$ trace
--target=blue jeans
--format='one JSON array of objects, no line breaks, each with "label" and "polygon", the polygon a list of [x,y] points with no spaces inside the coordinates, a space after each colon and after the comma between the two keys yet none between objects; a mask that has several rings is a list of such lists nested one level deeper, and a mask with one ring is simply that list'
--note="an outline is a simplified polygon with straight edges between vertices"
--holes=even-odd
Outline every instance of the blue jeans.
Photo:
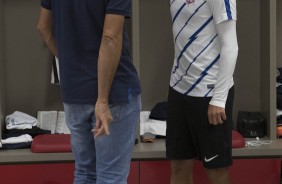
[{"label": "blue jeans", "polygon": [[113,121],[110,125],[110,135],[105,135],[94,139],[93,133],[91,131],[95,126],[95,120],[94,106],[86,104],[64,104],[64,108],[66,115],[66,121],[71,133],[71,142],[72,150],[75,160],[75,175],[74,184],[126,184],[130,166],[131,156],[136,136],[136,127],[140,116],[141,100],[140,95],[136,96],[130,96],[128,104],[118,105],[110,105],[110,109],[113,117]]}]

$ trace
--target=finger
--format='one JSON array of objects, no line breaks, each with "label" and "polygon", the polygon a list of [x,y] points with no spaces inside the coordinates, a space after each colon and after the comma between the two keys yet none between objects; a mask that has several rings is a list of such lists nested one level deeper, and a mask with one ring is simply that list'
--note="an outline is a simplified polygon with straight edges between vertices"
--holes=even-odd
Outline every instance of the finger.
[{"label": "finger", "polygon": [[218,124],[223,124],[224,122],[225,119],[226,121],[226,116],[224,112],[222,112],[218,114]]},{"label": "finger", "polygon": [[213,123],[213,125],[217,125],[220,124],[219,120],[214,120]]},{"label": "finger", "polygon": [[226,115],[224,111],[221,115],[222,120],[225,121],[226,119]]},{"label": "finger", "polygon": [[213,114],[212,118],[213,116],[212,121],[213,126],[214,125],[217,125],[219,122],[217,114]]},{"label": "finger", "polygon": [[217,125],[218,121],[216,116],[215,115],[211,115],[210,120],[211,118],[210,123],[212,125]]},{"label": "finger", "polygon": [[98,129],[95,128],[90,131],[95,134],[98,133]]},{"label": "finger", "polygon": [[99,130],[98,128],[94,135],[94,138],[97,138],[103,135],[104,133],[104,132],[103,128],[100,128]]},{"label": "finger", "polygon": [[213,125],[211,124],[213,124],[212,115],[210,111],[208,109],[208,118],[209,124]]},{"label": "finger", "polygon": [[97,117],[96,120],[95,129],[97,129],[101,128],[102,123]]},{"label": "finger", "polygon": [[104,128],[104,133],[108,135],[110,134],[109,128],[108,124],[107,124],[103,126]]},{"label": "finger", "polygon": [[217,122],[218,124],[222,124],[223,123],[222,116],[220,112],[218,112],[217,115]]},{"label": "finger", "polygon": [[95,139],[99,137],[100,135],[101,134],[97,133],[93,135],[95,136],[94,137]]},{"label": "finger", "polygon": [[211,114],[210,117],[211,121],[210,119],[210,123],[211,125],[215,125],[219,124],[220,119],[219,119],[217,114]]},{"label": "finger", "polygon": [[212,126],[213,122],[212,117],[210,116],[208,116],[209,124],[211,124]]},{"label": "finger", "polygon": [[102,135],[103,133],[102,121],[100,119],[96,118],[96,124],[94,129],[91,129],[94,131],[92,131],[94,134],[94,138],[96,138]]}]

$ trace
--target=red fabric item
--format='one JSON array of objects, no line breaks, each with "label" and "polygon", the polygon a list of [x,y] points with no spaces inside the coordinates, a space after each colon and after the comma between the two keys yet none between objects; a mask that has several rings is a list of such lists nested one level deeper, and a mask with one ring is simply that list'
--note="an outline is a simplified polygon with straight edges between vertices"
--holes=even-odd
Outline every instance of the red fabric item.
[{"label": "red fabric item", "polygon": [[236,130],[232,130],[232,148],[241,148],[245,147],[245,140],[243,136],[238,132]]},{"label": "red fabric item", "polygon": [[45,134],[41,135],[35,136],[32,142],[31,149],[32,152],[37,153],[47,153],[66,152],[71,152],[70,139],[70,134]]}]

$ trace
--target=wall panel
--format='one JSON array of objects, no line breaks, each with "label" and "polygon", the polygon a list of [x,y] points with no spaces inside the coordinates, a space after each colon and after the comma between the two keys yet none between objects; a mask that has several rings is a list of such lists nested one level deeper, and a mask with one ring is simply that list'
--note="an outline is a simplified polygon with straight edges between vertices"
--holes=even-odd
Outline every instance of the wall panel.
[{"label": "wall panel", "polygon": [[169,2],[162,0],[143,0],[139,2],[139,18],[140,23],[139,27],[140,31],[140,40],[139,44],[140,50],[140,62],[139,60],[141,82],[142,86],[142,100],[143,110],[151,110],[155,104],[161,101],[166,101],[167,99],[169,84],[170,73],[173,62],[174,51],[172,34],[171,19],[169,9]]},{"label": "wall panel", "polygon": [[[234,76],[235,86],[234,113],[234,118],[235,122],[237,118],[237,114],[239,110],[248,111],[260,111],[260,46],[260,3],[255,0],[249,0],[247,1],[237,1],[237,15],[238,13],[237,22],[237,31],[239,51],[238,56],[237,63]],[[252,11],[249,11],[251,7]],[[249,23],[252,22],[252,24]]]},{"label": "wall panel", "polygon": [[5,113],[5,81],[4,58],[4,35],[3,29],[4,22],[3,24],[4,19],[3,15],[3,2],[4,1],[0,0],[0,138],[2,135],[2,126],[4,121]]},{"label": "wall panel", "polygon": [[4,3],[4,18],[5,48],[5,52],[6,56],[5,60],[6,66],[5,68],[6,72],[6,107],[7,114],[13,113],[15,110],[24,112],[34,116],[36,115],[37,110],[62,110],[62,102],[60,96],[59,86],[50,84],[51,66],[52,58],[48,49],[43,42],[36,28],[39,13],[40,1],[34,0],[20,1],[22,0],[6,0]]},{"label": "wall panel", "polygon": [[282,1],[280,0],[278,0],[277,3],[277,9],[276,7],[277,11],[277,67],[282,67]]}]

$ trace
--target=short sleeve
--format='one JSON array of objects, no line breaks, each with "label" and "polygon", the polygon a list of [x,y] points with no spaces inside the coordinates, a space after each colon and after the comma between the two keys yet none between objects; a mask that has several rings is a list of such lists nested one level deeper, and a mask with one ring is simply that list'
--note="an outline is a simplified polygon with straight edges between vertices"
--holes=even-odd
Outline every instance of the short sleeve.
[{"label": "short sleeve", "polygon": [[51,10],[52,9],[51,6],[51,0],[41,0],[41,7],[45,8],[46,9]]},{"label": "short sleeve", "polygon": [[237,19],[236,0],[209,0],[207,1],[210,7],[211,13],[212,11],[213,17],[214,19],[216,24],[218,24],[224,21],[229,20],[237,20]]},{"label": "short sleeve", "polygon": [[130,17],[131,15],[131,1],[133,0],[108,0],[107,6],[106,9],[106,13],[109,14],[115,14],[122,15],[126,17]]}]

